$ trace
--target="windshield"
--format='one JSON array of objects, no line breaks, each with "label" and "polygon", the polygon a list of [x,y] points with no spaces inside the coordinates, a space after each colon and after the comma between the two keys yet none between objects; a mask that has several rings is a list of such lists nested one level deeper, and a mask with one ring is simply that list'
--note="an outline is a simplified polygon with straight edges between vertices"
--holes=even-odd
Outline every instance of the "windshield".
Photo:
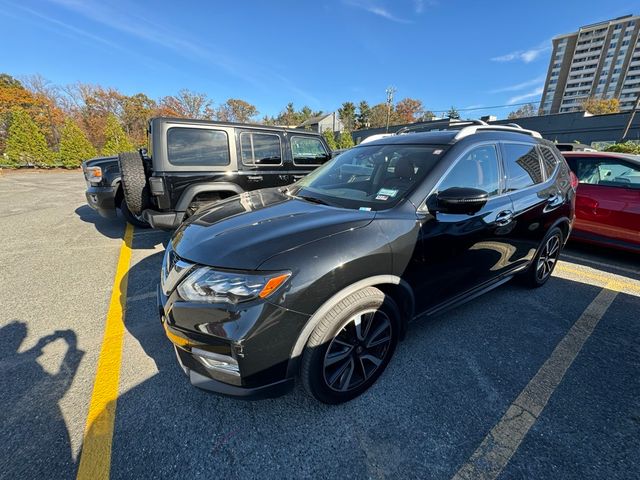
[{"label": "windshield", "polygon": [[394,206],[417,186],[443,155],[445,147],[430,145],[401,145],[390,145],[361,146],[346,151],[310,174],[289,188],[289,193],[309,201],[340,207],[365,210],[383,210]]}]

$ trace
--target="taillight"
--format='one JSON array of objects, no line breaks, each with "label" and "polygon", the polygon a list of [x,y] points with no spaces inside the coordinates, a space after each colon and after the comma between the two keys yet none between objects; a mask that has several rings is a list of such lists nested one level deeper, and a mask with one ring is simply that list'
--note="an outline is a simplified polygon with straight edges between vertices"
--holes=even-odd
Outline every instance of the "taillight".
[{"label": "taillight", "polygon": [[576,175],[571,171],[569,172],[570,176],[570,181],[571,187],[575,190],[577,189],[579,182],[579,181]]},{"label": "taillight", "polygon": [[94,183],[99,183],[102,179],[102,172],[101,167],[95,166],[93,167],[86,167],[84,171],[85,177],[87,181]]}]

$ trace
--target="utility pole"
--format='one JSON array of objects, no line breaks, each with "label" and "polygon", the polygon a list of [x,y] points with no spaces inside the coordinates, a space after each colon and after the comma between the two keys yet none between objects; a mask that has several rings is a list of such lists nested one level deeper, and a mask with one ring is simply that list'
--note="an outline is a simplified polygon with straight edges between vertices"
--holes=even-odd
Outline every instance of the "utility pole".
[{"label": "utility pole", "polygon": [[387,111],[386,128],[386,132],[388,133],[390,118],[391,107],[393,103],[393,97],[396,90],[393,86],[389,86],[386,90],[387,98],[386,102],[387,104]]},{"label": "utility pole", "polygon": [[629,131],[633,121],[636,112],[640,107],[640,92],[637,97],[633,107],[630,113],[628,121],[622,136],[619,143],[623,143],[623,142],[627,135]]}]

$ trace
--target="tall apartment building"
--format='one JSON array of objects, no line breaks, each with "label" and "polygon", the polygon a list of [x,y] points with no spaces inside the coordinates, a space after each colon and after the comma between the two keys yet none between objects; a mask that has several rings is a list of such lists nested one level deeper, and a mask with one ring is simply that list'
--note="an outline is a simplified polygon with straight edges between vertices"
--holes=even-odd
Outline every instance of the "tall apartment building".
[{"label": "tall apartment building", "polygon": [[602,98],[619,98],[621,111],[632,109],[640,91],[640,16],[627,16],[582,27],[576,32],[557,36],[552,40],[553,49],[540,106],[543,114],[570,112],[580,110],[581,103],[589,97]]}]

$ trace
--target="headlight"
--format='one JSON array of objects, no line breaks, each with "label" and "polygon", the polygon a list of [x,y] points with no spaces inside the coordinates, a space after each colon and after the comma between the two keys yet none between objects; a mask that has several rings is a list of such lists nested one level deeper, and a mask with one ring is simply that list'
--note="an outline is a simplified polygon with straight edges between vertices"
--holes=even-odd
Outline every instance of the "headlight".
[{"label": "headlight", "polygon": [[101,167],[95,166],[93,167],[86,167],[84,171],[84,174],[87,181],[94,183],[99,183],[102,179],[102,171]]},{"label": "headlight", "polygon": [[259,298],[266,298],[277,290],[289,277],[292,273],[288,272],[253,274],[236,273],[217,271],[207,267],[201,267],[189,275],[178,287],[178,293],[183,299],[191,301],[214,303],[224,302],[234,304]]}]

